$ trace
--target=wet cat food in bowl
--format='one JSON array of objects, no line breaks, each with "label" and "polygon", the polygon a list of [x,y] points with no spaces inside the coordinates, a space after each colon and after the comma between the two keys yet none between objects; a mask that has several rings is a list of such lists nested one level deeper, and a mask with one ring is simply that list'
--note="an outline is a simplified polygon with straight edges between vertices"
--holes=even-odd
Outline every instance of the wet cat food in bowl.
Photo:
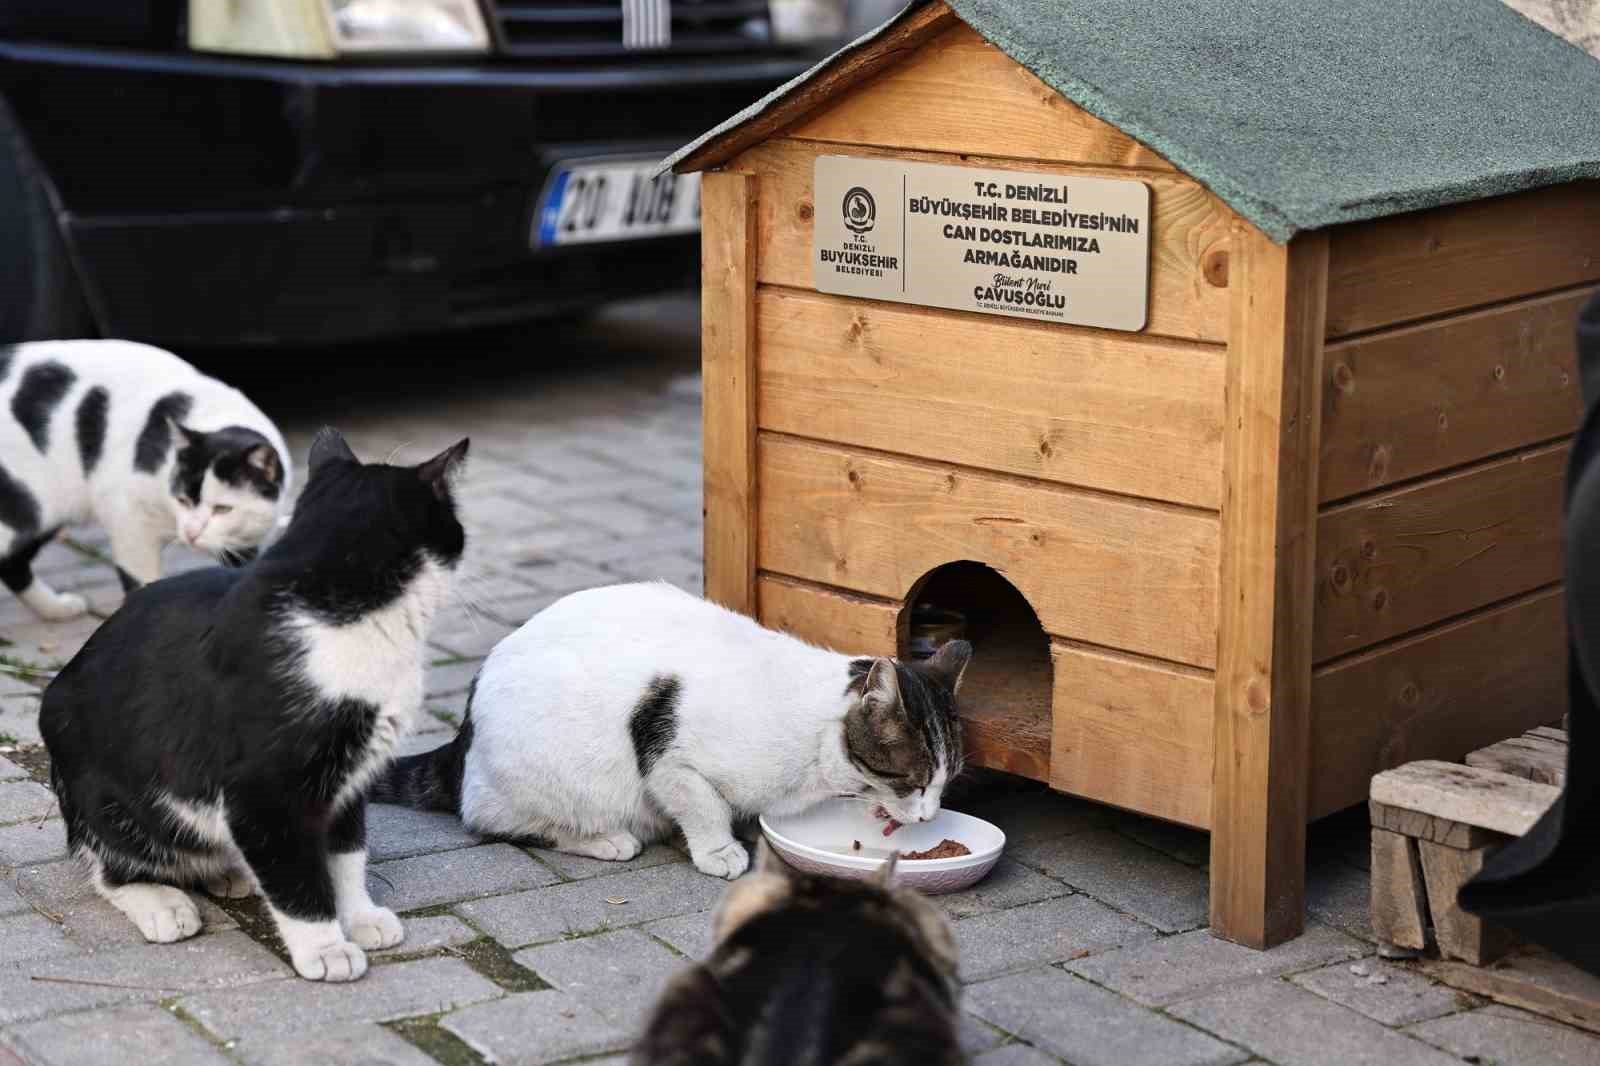
[{"label": "wet cat food in bowl", "polygon": [[[945,809],[929,822],[904,825],[885,838],[882,821],[872,814],[872,804],[852,799],[831,799],[795,815],[761,817],[760,824],[767,841],[792,866],[800,870],[860,880],[870,878],[893,850],[901,853],[895,881],[932,895],[966,888],[985,877],[999,859],[1006,837],[998,827],[972,816]],[[911,858],[934,851],[941,857]],[[956,854],[957,847],[967,849],[968,854]]]}]

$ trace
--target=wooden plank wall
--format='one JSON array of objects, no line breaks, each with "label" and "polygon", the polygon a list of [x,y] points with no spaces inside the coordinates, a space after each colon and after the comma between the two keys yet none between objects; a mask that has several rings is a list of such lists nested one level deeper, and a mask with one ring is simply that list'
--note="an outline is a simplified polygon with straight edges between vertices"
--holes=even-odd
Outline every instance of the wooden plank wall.
[{"label": "wooden plank wall", "polygon": [[1310,816],[1364,801],[1371,775],[1411,759],[1448,758],[1560,716],[1566,675],[1560,592],[1562,486],[1568,443],[1582,411],[1573,335],[1577,313],[1600,279],[1600,183],[1582,183],[1339,228],[1331,234],[1319,479]]},{"label": "wooden plank wall", "polygon": [[[891,647],[901,602],[930,569],[963,559],[988,563],[1023,593],[1049,636],[1053,678],[1044,678],[1039,707],[1056,707],[1029,751],[982,750],[979,761],[1019,768],[1072,792],[1203,827],[1210,819],[1223,386],[1230,211],[1152,152],[1067,102],[960,24],[820,112],[742,154],[728,165],[757,179],[754,336],[757,512],[754,577],[761,619],[855,653]],[[894,156],[938,163],[1139,179],[1153,190],[1150,327],[1138,335],[820,295],[812,283],[813,164],[823,154]],[[972,108],[972,86],[983,85],[985,107]]]}]

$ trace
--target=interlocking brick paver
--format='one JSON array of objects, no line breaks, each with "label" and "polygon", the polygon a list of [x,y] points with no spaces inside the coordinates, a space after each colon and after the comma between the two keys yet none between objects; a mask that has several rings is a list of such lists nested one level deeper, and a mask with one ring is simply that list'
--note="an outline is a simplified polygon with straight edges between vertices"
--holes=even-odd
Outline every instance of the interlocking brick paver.
[{"label": "interlocking brick paver", "polygon": [[[422,811],[386,804],[373,804],[368,807],[367,842],[369,861],[376,862],[474,846],[481,843],[480,838],[466,831],[457,815],[442,812]],[[443,742],[447,737],[434,738],[430,747]]]},{"label": "interlocking brick paver", "polygon": [[684,852],[667,843],[657,843],[648,846],[630,861],[616,862],[539,848],[532,850],[540,860],[556,869],[563,877],[574,880],[605,876],[672,863],[686,863],[688,859]]},{"label": "interlocking brick paver", "polygon": [[1013,1044],[979,1055],[972,1060],[974,1066],[1058,1066],[1060,1060],[1026,1044]]},{"label": "interlocking brick paver", "polygon": [[1023,793],[982,800],[976,804],[964,804],[957,796],[949,797],[951,807],[992,821],[1006,834],[1008,856],[1032,865],[1027,845],[1083,832],[1104,824],[1108,816],[1105,809],[1076,798],[1053,792],[1031,790]]},{"label": "interlocking brick paver", "polygon": [[712,912],[700,912],[651,922],[641,926],[644,931],[664,942],[691,959],[702,960],[709,955],[713,947]]},{"label": "interlocking brick paver", "polygon": [[1210,997],[1183,1002],[1169,1009],[1169,1013],[1242,1046],[1281,1066],[1444,1066],[1457,1061],[1426,1044],[1282,980],[1272,980],[1229,989]]},{"label": "interlocking brick paver", "polygon": [[0,700],[0,744],[42,745],[42,738],[38,725],[40,699],[30,696],[11,696]]},{"label": "interlocking brick paver", "polygon": [[554,990],[517,994],[498,1001],[456,1011],[442,1020],[442,1027],[457,1036],[486,1059],[502,1066],[536,1066],[625,1048],[632,1041],[633,1027],[607,1019],[591,1007],[585,998]]},{"label": "interlocking brick paver", "polygon": [[1073,895],[978,916],[954,923],[953,930],[960,956],[960,977],[965,982],[977,981],[1012,971],[1026,969],[1153,938],[1155,931],[1085,896]]},{"label": "interlocking brick paver", "polygon": [[81,953],[84,949],[68,937],[61,926],[34,912],[26,912],[0,918],[0,959],[7,963],[32,960],[38,958],[69,955]]},{"label": "interlocking brick paver", "polygon": [[1112,822],[1112,828],[1119,833],[1188,865],[1203,867],[1208,864],[1210,840],[1208,833],[1156,819],[1121,812]]},{"label": "interlocking brick paver", "polygon": [[225,989],[250,999],[274,999],[257,995],[241,987],[280,980],[292,974],[286,963],[239,931],[202,935],[174,944],[151,944],[97,951],[92,954],[40,960],[0,968],[0,1026],[93,1007],[129,1001],[155,1001],[182,994]]},{"label": "interlocking brick paver", "polygon": [[1297,975],[1292,980],[1302,987],[1390,1026],[1402,1026],[1421,1022],[1461,1010],[1462,997],[1454,990],[1432,981],[1413,970],[1371,956],[1354,965],[1343,962]]},{"label": "interlocking brick paver", "polygon": [[498,643],[516,627],[503,622],[487,613],[474,612],[469,616],[464,615],[442,620],[429,631],[429,642],[431,646],[448,648],[457,655],[468,658],[480,658],[487,655]]},{"label": "interlocking brick paver", "polygon": [[558,879],[554,873],[512,845],[496,843],[377,863],[369,868],[369,888],[375,901],[398,912],[439,904],[500,894],[555,883]]},{"label": "interlocking brick paver", "polygon": [[254,1040],[267,1036],[315,1032],[324,1026],[357,1021],[384,1021],[445,1011],[501,997],[502,990],[457,958],[430,958],[373,966],[361,980],[337,985],[294,978],[274,983],[270,988],[240,989],[186,996],[177,1005],[218,1038]]},{"label": "interlocking brick paver", "polygon": [[273,1036],[239,1042],[231,1051],[248,1066],[435,1066],[435,1061],[394,1032],[374,1023],[356,1023],[329,1028],[300,1037]]},{"label": "interlocking brick paver", "polygon": [[1517,1066],[1591,1066],[1600,1060],[1600,1036],[1556,1023],[1547,1018],[1502,1005],[1493,1005],[1483,1009],[1426,1022],[1409,1028],[1407,1032],[1470,1062],[1513,1064]]},{"label": "interlocking brick paver", "polygon": [[56,813],[55,795],[47,788],[33,781],[29,780],[0,784],[0,825],[28,821],[38,821]]},{"label": "interlocking brick paver", "polygon": [[23,912],[30,910],[28,903],[19,895],[13,883],[6,880],[0,880],[0,916]]},{"label": "interlocking brick paver", "polygon": [[64,822],[57,817],[42,821],[31,820],[0,828],[0,865],[21,866],[61,860],[68,855]]},{"label": "interlocking brick paver", "polygon": [[25,779],[29,776],[26,770],[0,755],[0,782],[6,782]]},{"label": "interlocking brick paver", "polygon": [[434,915],[423,917],[407,917],[402,919],[405,936],[401,943],[390,948],[371,953],[376,959],[387,955],[407,955],[433,951],[446,947],[460,946],[479,938],[480,934],[455,917],[448,915]]},{"label": "interlocking brick paver", "polygon": [[1306,891],[1307,911],[1319,920],[1369,942],[1375,941],[1370,922],[1370,874],[1333,857],[1308,865]]},{"label": "interlocking brick paver", "polygon": [[482,665],[481,659],[469,659],[428,666],[425,676],[425,693],[429,698],[446,695],[451,695],[466,691]]},{"label": "interlocking brick paver", "polygon": [[1360,957],[1368,949],[1358,941],[1332,929],[1312,924],[1298,937],[1268,951],[1258,951],[1214,937],[1208,930],[1198,930],[1068,963],[1067,969],[1149,1006],[1163,1006],[1191,997],[1214,993],[1220,987],[1316,966],[1331,960],[1348,960]]},{"label": "interlocking brick paver", "polygon": [[959,1020],[958,1040],[963,1051],[970,1056],[996,1048],[1012,1039],[1009,1034],[1004,1033],[970,1013],[962,1010]]},{"label": "interlocking brick paver", "polygon": [[638,1024],[671,975],[688,964],[635,928],[526,948],[512,956],[516,963],[532,970],[554,987],[579,998],[612,1021],[625,1026]]},{"label": "interlocking brick paver", "polygon": [[1009,859],[1002,858],[987,877],[972,887],[961,891],[931,897],[933,902],[953,918],[959,919],[1006,909],[1023,904],[1071,894],[1072,890],[1060,882],[1039,874]]},{"label": "interlocking brick paver", "polygon": [[1222,1041],[1146,1009],[1075,976],[1054,968],[1024,972],[967,988],[967,1010],[1079,1066],[1179,1066],[1241,1063],[1250,1056]]},{"label": "interlocking brick paver", "polygon": [[[21,868],[17,874],[17,890],[39,913],[60,917],[65,932],[76,942],[91,950],[146,944],[142,935],[128,918],[92,891],[83,867],[74,859]],[[189,892],[190,898],[196,903],[206,932],[219,932],[237,928],[236,923],[204,894]]]},{"label": "interlocking brick paver", "polygon": [[164,1066],[227,1066],[231,1060],[172,1012],[155,1005],[134,1005],[65,1016],[18,1026],[6,1034],[26,1060],[39,1066],[103,1066],[110,1063],[144,1064]]},{"label": "interlocking brick paver", "polygon": [[606,929],[625,927],[665,917],[706,910],[715,904],[726,887],[726,882],[702,873],[687,864],[669,864],[612,876],[560,884],[525,892],[460,904],[454,910],[507,947],[518,947]]},{"label": "interlocking brick paver", "polygon": [[1028,861],[1047,873],[1168,933],[1204,926],[1207,919],[1208,879],[1205,873],[1109,830],[1093,830],[1043,843],[1033,850]]}]

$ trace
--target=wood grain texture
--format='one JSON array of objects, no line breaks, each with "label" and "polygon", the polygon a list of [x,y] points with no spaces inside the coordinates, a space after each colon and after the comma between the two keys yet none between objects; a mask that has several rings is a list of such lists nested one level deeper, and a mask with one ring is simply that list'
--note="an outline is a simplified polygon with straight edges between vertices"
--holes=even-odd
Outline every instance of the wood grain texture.
[{"label": "wood grain texture", "polygon": [[1333,664],[1316,672],[1312,687],[1313,698],[1310,817],[1317,818],[1367,799],[1372,775],[1414,760],[1455,758],[1548,720],[1566,701],[1566,640],[1561,589],[1552,588]]},{"label": "wood grain texture", "polygon": [[1462,909],[1457,902],[1457,896],[1462,886],[1481,870],[1490,848],[1465,850],[1452,848],[1428,841],[1418,841],[1418,846],[1428,895],[1430,914],[1440,957],[1458,959],[1480,966],[1493,962],[1507,951],[1511,943],[1509,932]]},{"label": "wood grain texture", "polygon": [[[1219,342],[1226,338],[1228,293],[1228,208],[1196,182],[1176,174],[1145,173],[1138,176],[1149,187],[1152,199],[1148,320],[1145,333],[1191,340]],[[804,289],[813,289],[813,166],[818,155],[845,155],[869,158],[893,157],[938,164],[978,166],[1044,173],[1129,178],[1128,172],[1105,167],[1057,165],[982,156],[967,156],[779,139],[751,147],[732,166],[762,177],[760,282]],[[978,315],[986,323],[997,316]]]},{"label": "wood grain texture", "polygon": [[[1051,161],[1172,170],[1171,164],[1152,150],[1070,102],[969,27],[958,22],[908,57],[787,131],[789,136],[823,141]],[[974,87],[981,87],[981,105],[975,100]]]},{"label": "wood grain texture", "polygon": [[1054,663],[1054,698],[1049,782],[1055,789],[1203,829],[1209,827],[1212,814],[1214,679],[1208,674],[1056,642],[1051,646]]},{"label": "wood grain texture", "polygon": [[992,566],[1023,593],[1049,634],[1206,667],[1214,659],[1218,522],[1215,516],[984,474],[930,463],[802,441],[761,433],[758,449],[758,476],[763,491],[759,527],[759,560],[765,570],[899,601],[926,572],[951,561],[972,560]]},{"label": "wood grain texture", "polygon": [[1324,503],[1573,433],[1583,412],[1576,365],[1575,324],[1580,307],[1595,290],[1585,289],[1509,304],[1328,345],[1324,358],[1324,404],[1319,496]]},{"label": "wood grain texture", "polygon": [[1254,947],[1269,947],[1297,935],[1303,926],[1307,766],[1310,705],[1313,568],[1316,551],[1316,463],[1321,405],[1319,393],[1328,246],[1324,234],[1307,234],[1282,247],[1241,221],[1234,226],[1231,274],[1233,299],[1229,330],[1214,728],[1215,765],[1212,824],[1210,916],[1214,933]]},{"label": "wood grain texture", "polygon": [[1403,809],[1513,837],[1523,836],[1560,795],[1560,789],[1510,774],[1438,760],[1418,760],[1376,775],[1371,783],[1371,801],[1389,807]]},{"label": "wood grain texture", "polygon": [[759,417],[762,428],[1137,496],[1215,509],[1219,506],[1224,354],[1215,347],[1105,331],[1082,330],[763,287],[757,291]]},{"label": "wood grain texture", "polygon": [[755,305],[757,178],[731,172],[705,174],[702,184],[702,325],[705,591],[708,598],[742,614],[755,613],[755,523],[758,504],[755,488]]},{"label": "wood grain texture", "polygon": [[1377,827],[1372,830],[1370,919],[1374,936],[1382,944],[1420,950],[1427,946],[1427,900],[1417,843],[1414,839]]},{"label": "wood grain texture", "polygon": [[1570,963],[1537,949],[1523,948],[1492,967],[1484,968],[1459,962],[1424,960],[1420,965],[1427,975],[1450,986],[1600,1034],[1600,976],[1589,974]]},{"label": "wood grain texture", "polygon": [[1565,784],[1569,751],[1566,743],[1528,734],[1518,737],[1514,737],[1468,754],[1465,759],[1467,765],[1508,774],[1559,788]]},{"label": "wood grain texture", "polygon": [[1337,337],[1431,316],[1600,280],[1600,182],[1579,182],[1333,228],[1331,241],[1327,323],[1328,337]]},{"label": "wood grain texture", "polygon": [[1565,443],[1523,453],[1328,510],[1318,519],[1314,656],[1319,663],[1561,579],[1563,482],[1568,448]]},{"label": "wood grain texture", "polygon": [[763,625],[789,633],[812,644],[850,655],[892,656],[896,654],[899,607],[895,604],[813,584],[762,573],[757,582],[759,611],[758,619]]},{"label": "wood grain texture", "polygon": [[920,45],[960,22],[945,4],[936,1],[911,14],[867,45],[841,56],[793,92],[744,123],[708,141],[673,167],[676,172],[685,173],[721,165],[748,147],[769,138],[830,102],[839,94],[914,54]]},{"label": "wood grain texture", "polygon": [[1504,841],[1506,836],[1479,827],[1400,807],[1392,807],[1375,800],[1368,800],[1372,825],[1406,837],[1433,842],[1456,848],[1470,849]]}]

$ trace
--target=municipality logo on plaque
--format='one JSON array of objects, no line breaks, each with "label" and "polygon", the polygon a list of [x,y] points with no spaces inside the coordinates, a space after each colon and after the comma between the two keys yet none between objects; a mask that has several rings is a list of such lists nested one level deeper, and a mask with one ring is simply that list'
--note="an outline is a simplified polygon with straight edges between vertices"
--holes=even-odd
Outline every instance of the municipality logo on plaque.
[{"label": "municipality logo on plaque", "polygon": [[843,199],[842,209],[844,224],[853,233],[860,235],[870,231],[875,223],[876,208],[874,199],[868,190],[859,185],[848,189]]}]

